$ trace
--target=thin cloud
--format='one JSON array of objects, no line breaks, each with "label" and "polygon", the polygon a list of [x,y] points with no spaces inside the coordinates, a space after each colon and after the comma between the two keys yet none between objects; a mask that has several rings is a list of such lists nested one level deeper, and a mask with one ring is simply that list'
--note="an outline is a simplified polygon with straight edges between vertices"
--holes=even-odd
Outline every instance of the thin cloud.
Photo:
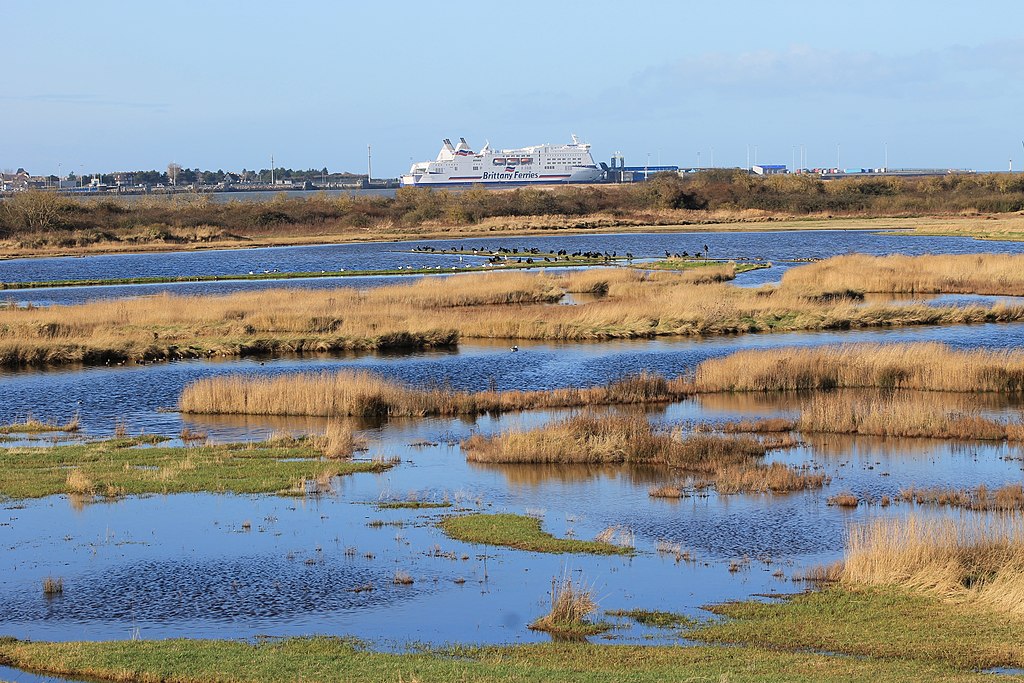
[{"label": "thin cloud", "polygon": [[0,101],[19,102],[34,104],[51,104],[90,107],[105,107],[141,110],[160,111],[165,111],[169,108],[169,104],[165,102],[150,102],[99,98],[94,96],[71,93],[41,93],[30,95],[0,95]]}]

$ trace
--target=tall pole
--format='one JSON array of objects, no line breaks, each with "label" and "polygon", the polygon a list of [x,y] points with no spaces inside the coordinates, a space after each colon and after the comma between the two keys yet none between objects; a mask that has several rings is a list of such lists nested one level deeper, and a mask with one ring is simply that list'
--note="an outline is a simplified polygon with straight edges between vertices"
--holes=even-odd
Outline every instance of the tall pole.
[{"label": "tall pole", "polygon": [[274,159],[273,155],[271,155],[271,185],[275,185],[275,178]]},{"label": "tall pole", "polygon": [[367,165],[368,163],[367,184],[369,185],[372,179],[372,166],[371,145],[367,144]]}]

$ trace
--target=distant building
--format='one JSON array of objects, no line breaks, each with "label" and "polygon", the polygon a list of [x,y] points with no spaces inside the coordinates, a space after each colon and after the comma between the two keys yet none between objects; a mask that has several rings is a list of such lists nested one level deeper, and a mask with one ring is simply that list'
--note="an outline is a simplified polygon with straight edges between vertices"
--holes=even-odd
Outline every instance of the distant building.
[{"label": "distant building", "polygon": [[771,175],[784,174],[788,173],[788,168],[784,165],[768,164],[770,165],[754,165],[751,170],[754,174],[761,175]]},{"label": "distant building", "polygon": [[6,173],[0,174],[0,191],[8,192],[13,191],[21,191],[29,189],[31,178],[29,174],[23,169],[19,169],[17,173]]}]

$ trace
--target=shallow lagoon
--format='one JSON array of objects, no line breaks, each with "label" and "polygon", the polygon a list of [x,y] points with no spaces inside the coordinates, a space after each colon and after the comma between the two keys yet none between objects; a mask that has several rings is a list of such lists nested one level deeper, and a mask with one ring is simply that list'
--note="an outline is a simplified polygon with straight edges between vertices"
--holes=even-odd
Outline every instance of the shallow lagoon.
[{"label": "shallow lagoon", "polygon": [[[401,647],[411,642],[521,642],[547,639],[525,625],[544,612],[552,578],[577,573],[594,588],[602,609],[659,608],[700,616],[705,603],[804,589],[788,579],[803,568],[839,558],[849,523],[882,514],[904,514],[913,507],[864,505],[849,511],[825,505],[827,497],[844,490],[875,499],[914,486],[997,486],[1022,479],[1021,452],[1005,445],[815,435],[799,448],[773,453],[769,459],[821,468],[833,478],[825,490],[784,495],[697,495],[677,501],[648,498],[647,487],[674,479],[665,471],[607,467],[502,466],[468,464],[457,443],[472,433],[532,426],[566,414],[564,410],[466,418],[358,422],[373,454],[400,455],[404,462],[384,475],[362,474],[336,480],[331,495],[308,499],[210,494],[136,497],[87,505],[64,496],[0,504],[0,601],[6,608],[0,633],[35,639],[218,637],[328,633],[363,637],[378,647]],[[0,373],[0,423],[35,417],[63,421],[80,412],[85,437],[110,435],[118,418],[130,429],[174,436],[185,426],[219,440],[261,439],[273,431],[314,432],[324,427],[322,419],[180,415],[172,410],[184,384],[202,377],[233,372],[270,374],[350,368],[371,370],[419,386],[444,385],[459,389],[537,389],[596,384],[643,369],[672,375],[689,372],[702,360],[742,349],[852,342],[939,341],[958,348],[1015,348],[1024,342],[1022,325],[981,325],[560,344],[522,342],[516,354],[503,342],[470,341],[455,350],[161,363],[150,366],[75,368]],[[656,248],[685,249],[694,239],[723,254],[778,259],[843,253],[1023,251],[1022,244],[837,232],[509,238],[500,243],[658,253]],[[96,257],[0,263],[0,279],[132,276],[168,272],[248,272],[256,262],[301,271],[329,256],[391,267],[394,246],[374,244],[231,252]],[[637,555],[631,558],[545,555],[459,543],[446,538],[434,524],[455,509],[536,514],[551,533],[589,539],[610,525],[626,525],[636,534]],[[795,413],[799,397],[746,395],[702,397],[650,409],[650,418],[670,425]],[[373,502],[410,496],[453,503],[442,510],[378,510]],[[1017,417],[1021,401],[988,396],[965,409],[993,416]],[[622,642],[665,642],[672,634],[625,623],[609,637]],[[40,581],[50,575],[64,577],[64,595],[44,598]],[[781,267],[741,275],[740,285],[778,279]],[[678,545],[694,559],[688,562],[655,551],[659,541]],[[397,569],[414,575],[411,587],[391,583]],[[971,304],[981,299],[938,297],[928,303]],[[495,240],[459,240],[446,243],[494,245]],[[367,279],[354,286],[374,286],[394,278]],[[965,397],[936,398],[961,408]],[[195,291],[219,291],[220,285],[195,285]],[[402,525],[367,526],[373,519]],[[371,582],[373,591],[351,592]]]},{"label": "shallow lagoon", "polygon": [[[637,257],[664,257],[664,253],[698,252],[707,243],[711,259],[763,259],[773,263],[773,267],[740,274],[735,283],[748,287],[778,281],[785,269],[799,265],[798,259],[818,259],[853,252],[877,254],[901,253],[911,255],[934,253],[955,254],[985,252],[1024,253],[1024,242],[979,241],[964,237],[931,237],[852,230],[753,232],[636,233],[597,235],[564,235],[366,243],[289,247],[27,259],[0,261],[0,282],[27,282],[144,277],[148,276],[233,275],[274,270],[303,273],[340,270],[386,270],[401,267],[423,268],[484,265],[485,258],[413,251],[418,248],[457,249],[537,248],[548,252],[560,250],[632,253]],[[165,291],[187,295],[282,287],[302,288],[369,287],[394,282],[394,277],[367,277],[265,281],[242,281],[0,291],[0,300],[39,305],[149,295]]]}]

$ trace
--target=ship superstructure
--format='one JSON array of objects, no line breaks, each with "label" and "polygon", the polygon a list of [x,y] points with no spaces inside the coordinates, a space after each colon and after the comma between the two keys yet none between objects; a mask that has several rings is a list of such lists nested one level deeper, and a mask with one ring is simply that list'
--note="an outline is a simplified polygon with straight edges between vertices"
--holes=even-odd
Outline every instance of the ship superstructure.
[{"label": "ship superstructure", "polygon": [[487,143],[478,151],[474,151],[463,137],[456,146],[447,138],[435,160],[414,163],[409,172],[401,177],[401,186],[467,186],[476,184],[491,185],[521,185],[595,182],[601,178],[602,172],[591,156],[589,144],[581,142],[573,134],[572,143],[559,145],[546,144],[515,149],[493,150]]}]

